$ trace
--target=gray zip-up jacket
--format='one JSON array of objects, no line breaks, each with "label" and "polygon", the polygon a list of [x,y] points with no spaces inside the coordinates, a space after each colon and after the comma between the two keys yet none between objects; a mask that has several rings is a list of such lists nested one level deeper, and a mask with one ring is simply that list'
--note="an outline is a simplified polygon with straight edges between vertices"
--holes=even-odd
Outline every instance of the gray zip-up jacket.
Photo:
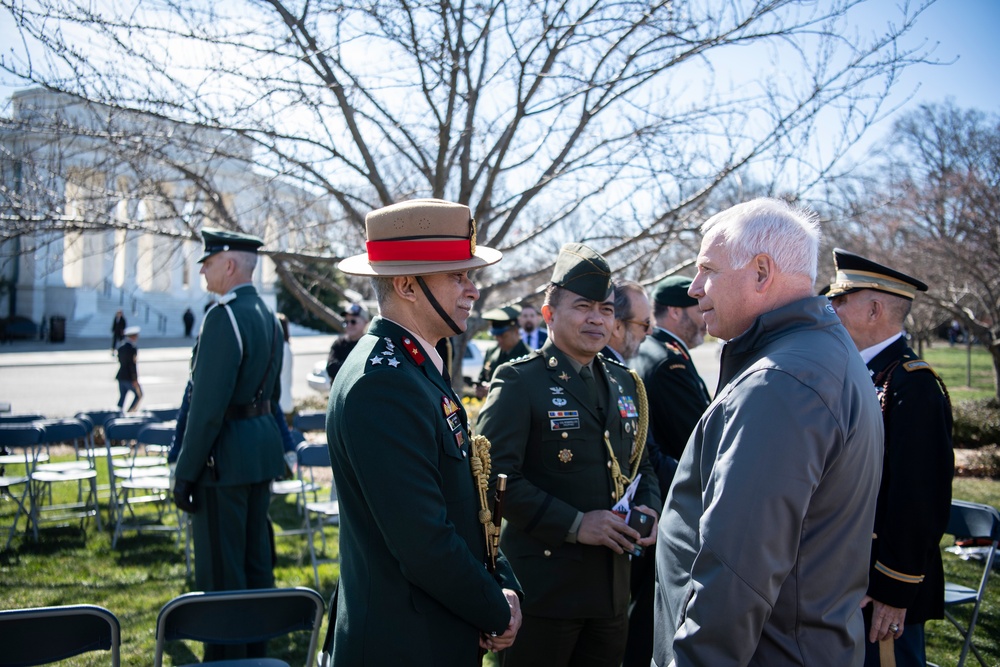
[{"label": "gray zip-up jacket", "polygon": [[866,591],[872,527],[881,469],[883,429],[879,408],[867,369],[849,336],[825,297],[810,297],[760,316],[749,330],[724,346],[718,393],[693,432],[682,457],[659,524],[654,664],[664,666],[793,665],[850,667],[863,664],[863,624],[859,605]]}]

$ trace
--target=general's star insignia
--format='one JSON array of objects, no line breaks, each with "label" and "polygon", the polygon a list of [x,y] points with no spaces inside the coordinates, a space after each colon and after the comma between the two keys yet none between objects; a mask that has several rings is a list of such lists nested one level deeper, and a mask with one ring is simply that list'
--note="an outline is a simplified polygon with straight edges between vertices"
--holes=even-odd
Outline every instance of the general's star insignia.
[{"label": "general's star insignia", "polygon": [[387,360],[387,362],[389,366],[394,367],[394,368],[398,366],[400,362],[397,358],[393,357]]},{"label": "general's star insignia", "polygon": [[372,365],[378,365],[382,363],[383,359],[383,358],[377,355],[371,358],[370,361]]}]

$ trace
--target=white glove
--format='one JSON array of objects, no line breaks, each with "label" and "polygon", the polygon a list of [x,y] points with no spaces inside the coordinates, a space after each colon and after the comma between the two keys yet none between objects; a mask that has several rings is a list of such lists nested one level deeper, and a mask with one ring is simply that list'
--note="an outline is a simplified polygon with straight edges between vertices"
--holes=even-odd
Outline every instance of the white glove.
[{"label": "white glove", "polygon": [[284,459],[286,464],[290,470],[294,471],[297,464],[297,457],[296,452],[292,451],[288,451],[284,453]]}]

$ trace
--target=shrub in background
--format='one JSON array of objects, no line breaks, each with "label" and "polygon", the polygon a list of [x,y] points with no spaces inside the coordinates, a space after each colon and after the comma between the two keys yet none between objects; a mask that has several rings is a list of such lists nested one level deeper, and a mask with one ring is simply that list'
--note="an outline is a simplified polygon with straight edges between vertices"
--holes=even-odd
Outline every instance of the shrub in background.
[{"label": "shrub in background", "polygon": [[961,401],[953,406],[954,423],[953,428],[953,442],[955,447],[976,449],[992,445],[1000,445],[1000,406],[995,398],[990,399]]}]

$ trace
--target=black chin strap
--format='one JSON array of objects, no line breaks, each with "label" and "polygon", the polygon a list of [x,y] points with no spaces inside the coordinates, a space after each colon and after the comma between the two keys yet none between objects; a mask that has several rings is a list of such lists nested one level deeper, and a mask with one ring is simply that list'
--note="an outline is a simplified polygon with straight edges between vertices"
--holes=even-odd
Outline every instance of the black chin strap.
[{"label": "black chin strap", "polygon": [[457,336],[463,332],[442,307],[433,295],[427,286],[422,276],[415,276],[417,282],[428,301],[442,319],[452,330]]}]

